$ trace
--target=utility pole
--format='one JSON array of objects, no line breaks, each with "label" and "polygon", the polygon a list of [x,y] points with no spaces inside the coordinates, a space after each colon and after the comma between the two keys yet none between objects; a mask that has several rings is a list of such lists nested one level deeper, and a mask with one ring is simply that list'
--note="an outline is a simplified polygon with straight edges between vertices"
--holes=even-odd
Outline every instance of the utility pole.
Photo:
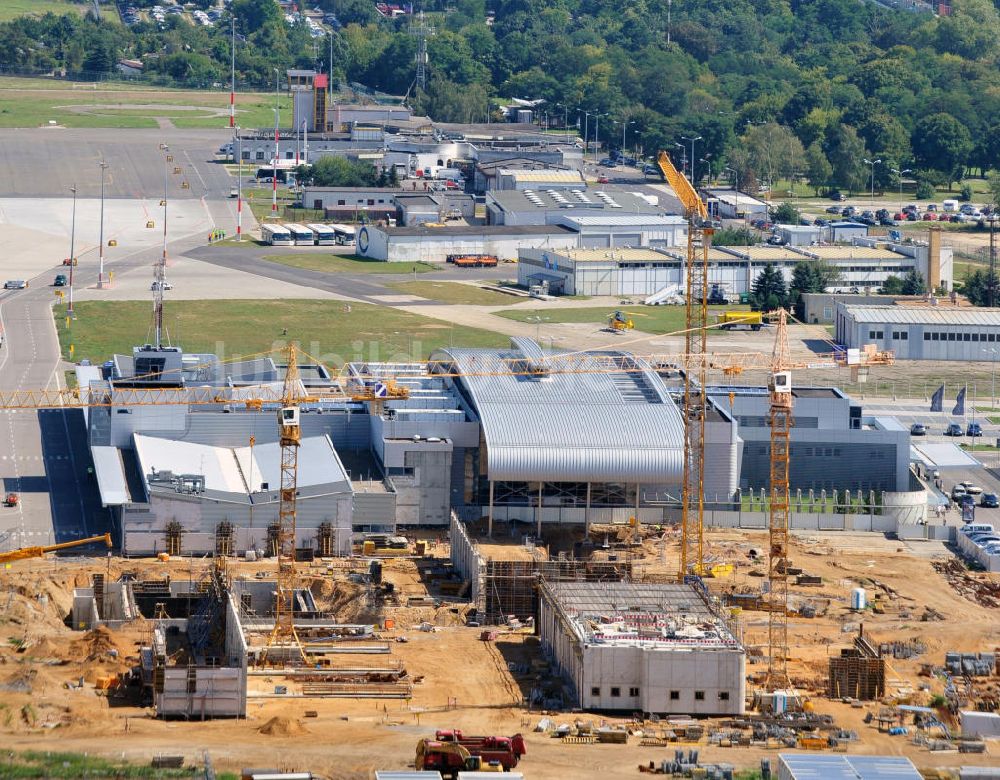
[{"label": "utility pole", "polygon": [[235,36],[235,15],[231,19],[231,82],[230,105],[230,129],[235,128]]},{"label": "utility pole", "polygon": [[69,282],[69,299],[67,312],[67,316],[72,319],[75,318],[74,305],[74,267],[76,263],[75,252],[75,224],[76,212],[77,190],[76,183],[70,188],[73,196],[72,205],[71,230],[70,259]]},{"label": "utility pole", "polygon": [[695,141],[702,140],[702,136],[688,137],[682,136],[682,140],[690,142],[691,146],[691,153],[690,157],[691,165],[691,176],[690,178],[692,186],[697,187],[697,181],[695,165],[696,158],[695,153]]},{"label": "utility pole", "polygon": [[236,238],[238,242],[242,240],[242,153],[241,144],[240,127],[236,126],[235,130],[238,173],[237,192],[237,217]]},{"label": "utility pole", "polygon": [[996,273],[996,261],[997,257],[995,235],[995,230],[997,217],[997,213],[992,213],[989,220],[990,226],[989,249],[989,260],[990,276],[988,288],[988,303],[989,307],[995,307],[995,293],[997,284]]},{"label": "utility pole", "polygon": [[[333,49],[333,31],[331,30],[329,34],[329,49],[328,74],[328,99],[327,104],[328,106],[332,105],[333,94],[332,87],[332,71]],[[324,116],[323,126],[325,130],[326,118]]]},{"label": "utility pole", "polygon": [[274,68],[276,75],[276,85],[274,115],[275,116],[274,135],[275,146],[273,166],[272,189],[272,203],[271,214],[272,218],[277,218],[277,188],[279,153],[279,102],[280,80],[280,72],[278,68]]},{"label": "utility pole", "polygon": [[902,190],[903,186],[902,179],[903,174],[912,172],[911,169],[899,169],[891,168],[890,170],[897,176],[899,189],[899,211],[902,212],[903,205],[902,202]]},{"label": "utility pole", "polygon": [[99,164],[101,172],[101,188],[100,211],[99,240],[99,268],[98,289],[104,289],[104,217],[105,195],[105,172],[109,165],[103,159]]},{"label": "utility pole", "polygon": [[862,161],[867,165],[871,166],[871,199],[870,203],[873,209],[874,207],[874,193],[875,189],[874,174],[875,165],[882,163],[881,159],[869,160],[866,158]]}]

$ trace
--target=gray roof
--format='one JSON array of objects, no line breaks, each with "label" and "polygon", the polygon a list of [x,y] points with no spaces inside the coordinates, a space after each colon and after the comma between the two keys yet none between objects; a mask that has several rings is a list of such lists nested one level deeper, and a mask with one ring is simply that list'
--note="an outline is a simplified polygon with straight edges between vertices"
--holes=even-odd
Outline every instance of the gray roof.
[{"label": "gray roof", "polygon": [[[568,225],[577,225],[583,227],[598,226],[609,226],[640,227],[651,226],[655,227],[678,226],[686,225],[687,221],[683,217],[671,215],[649,214],[633,214],[611,213],[603,212],[599,214],[582,214],[572,213],[561,216],[562,222]],[[617,192],[614,199],[618,200]]]},{"label": "gray roof", "polygon": [[854,305],[840,303],[838,307],[858,323],[912,324],[920,325],[1000,327],[1000,308],[936,306]]},{"label": "gray roof", "polygon": [[779,754],[779,760],[789,771],[789,777],[799,780],[921,780],[922,776],[907,757],[893,756],[823,755],[803,754]]},{"label": "gray roof", "polygon": [[[255,503],[267,501],[272,494],[277,494],[280,486],[280,445],[274,442],[236,447],[224,447],[138,434],[134,434],[133,439],[140,470],[148,490],[155,493],[173,492],[168,482],[150,480],[154,468],[157,473],[171,472],[175,475],[190,474],[203,476],[205,497],[234,500],[244,504],[253,493]],[[350,491],[350,480],[328,436],[303,437],[300,444],[298,456],[297,484],[300,497]],[[264,483],[268,485],[267,491],[261,489]]]},{"label": "gray roof", "polygon": [[473,238],[483,236],[559,235],[573,235],[573,231],[565,227],[556,225],[448,225],[440,227],[430,227],[423,225],[407,227],[381,227],[369,225],[364,227],[369,230],[379,230],[387,234],[390,238],[396,236],[444,237],[449,236],[467,236]]},{"label": "gray roof", "polygon": [[567,213],[592,214],[602,212],[614,212],[622,214],[662,214],[665,209],[653,205],[639,196],[629,192],[577,189],[546,190],[545,185],[541,183],[537,189],[490,191],[487,195],[488,201],[493,200],[503,211],[563,211]]},{"label": "gray roof", "polygon": [[[676,482],[682,470],[683,427],[681,417],[659,376],[650,370],[610,372],[590,353],[573,354],[574,373],[554,372],[540,378],[511,373],[511,359],[537,364],[541,350],[529,340],[519,339],[524,350],[441,349],[434,358],[454,360],[469,399],[479,417],[486,442],[488,475],[491,480],[609,481],[652,484]],[[544,353],[551,358],[562,353]],[[526,341],[535,347],[528,350]]]}]

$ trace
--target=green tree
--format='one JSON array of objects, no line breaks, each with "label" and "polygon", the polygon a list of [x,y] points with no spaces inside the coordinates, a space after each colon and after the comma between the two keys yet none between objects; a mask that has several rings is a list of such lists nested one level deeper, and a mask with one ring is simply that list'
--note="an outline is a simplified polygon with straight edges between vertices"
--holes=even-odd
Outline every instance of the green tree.
[{"label": "green tree", "polygon": [[901,277],[894,275],[889,275],[884,281],[879,291],[881,294],[888,295],[904,295],[904,281]]},{"label": "green tree", "polygon": [[744,228],[735,229],[731,228],[723,228],[715,232],[712,238],[712,244],[719,246],[749,246],[757,242],[757,238],[756,234],[749,230]]},{"label": "green tree", "polygon": [[237,27],[246,33],[253,33],[258,31],[269,24],[280,24],[282,21],[280,9],[277,3],[272,0],[233,0],[230,6],[230,11],[236,19]]},{"label": "green tree", "polygon": [[963,124],[949,114],[941,112],[926,117],[917,122],[912,132],[911,143],[915,160],[920,168],[943,172],[950,191],[956,171],[966,163],[972,150],[972,144],[969,132]]},{"label": "green tree", "polygon": [[988,177],[988,188],[991,198],[991,205],[995,206],[1000,205],[1000,171],[992,171]]},{"label": "green tree", "polygon": [[994,290],[994,301],[1000,301],[1000,291],[996,275],[992,275],[986,270],[978,269],[967,276],[962,285],[962,292],[974,306],[988,306],[990,299],[990,288]]},{"label": "green tree", "polygon": [[922,275],[915,269],[911,269],[907,274],[902,281],[902,293],[905,295],[921,295],[926,292],[926,286]]},{"label": "green tree", "polygon": [[376,170],[371,164],[363,161],[354,161],[342,156],[327,155],[319,158],[312,166],[308,174],[310,182],[318,186],[346,187],[351,186],[375,186],[378,176]]},{"label": "green tree", "polygon": [[751,293],[751,302],[755,310],[773,310],[784,305],[787,298],[787,290],[784,278],[780,270],[772,263],[768,263],[753,282]]},{"label": "green tree", "polygon": [[806,149],[805,155],[807,180],[810,186],[814,188],[816,195],[820,194],[821,190],[826,187],[832,174],[832,168],[819,142],[815,142]]},{"label": "green tree", "polygon": [[863,161],[868,153],[854,128],[848,125],[840,125],[829,135],[825,151],[832,168],[830,185],[850,191],[860,190],[864,186],[866,169]]},{"label": "green tree", "polygon": [[773,221],[780,224],[787,224],[798,225],[800,218],[800,212],[790,203],[784,202],[773,211]]}]

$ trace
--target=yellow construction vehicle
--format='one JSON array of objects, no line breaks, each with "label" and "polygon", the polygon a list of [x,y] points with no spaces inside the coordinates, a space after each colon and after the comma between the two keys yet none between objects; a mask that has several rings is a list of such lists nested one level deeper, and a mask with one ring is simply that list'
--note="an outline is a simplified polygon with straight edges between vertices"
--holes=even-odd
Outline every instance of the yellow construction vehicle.
[{"label": "yellow construction vehicle", "polygon": [[634,328],[634,324],[628,313],[617,309],[616,311],[608,315],[607,324],[607,329],[614,332],[630,330]]},{"label": "yellow construction vehicle", "polygon": [[112,543],[110,534],[106,534],[47,546],[31,546],[0,553],[0,563],[6,563],[17,560],[32,558],[43,557],[45,553],[76,547],[102,541],[111,549]]}]

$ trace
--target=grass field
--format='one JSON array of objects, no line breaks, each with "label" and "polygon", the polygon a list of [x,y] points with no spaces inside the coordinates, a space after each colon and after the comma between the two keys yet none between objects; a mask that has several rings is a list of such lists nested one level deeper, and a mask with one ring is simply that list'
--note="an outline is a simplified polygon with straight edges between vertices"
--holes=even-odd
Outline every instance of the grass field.
[{"label": "grass field", "polygon": [[[534,322],[536,317],[542,317],[542,322],[561,323],[583,323],[604,324],[609,314],[616,310],[615,307],[582,307],[574,308],[543,310],[508,310],[497,312],[499,316],[522,322]],[[684,330],[685,325],[685,308],[681,306],[666,306],[646,307],[640,306],[621,309],[631,318],[636,329],[652,333],[671,333]],[[709,324],[714,322],[714,313],[720,311],[749,310],[748,306],[734,306],[716,307],[709,307]],[[711,329],[707,332],[711,335],[720,331]]]},{"label": "grass field", "polygon": [[503,305],[508,305],[516,299],[509,295],[458,282],[445,282],[417,281],[415,282],[396,283],[391,286],[402,292],[450,304],[465,304],[490,306]]},{"label": "grass field", "polygon": [[[5,751],[0,761],[0,778],[46,778],[74,780],[85,777],[96,778],[107,778],[163,780],[175,778],[191,778],[191,769],[154,769],[150,767],[107,760],[103,758],[74,753],[30,751],[19,753]],[[216,775],[219,780],[235,780],[239,775],[224,772]]]},{"label": "grass field", "polygon": [[[228,92],[183,90],[122,83],[101,84],[95,89],[91,85],[48,79],[31,79],[0,76],[0,127],[34,127],[46,124],[51,120],[68,127],[146,128],[157,126],[156,116],[165,117],[181,128],[223,128],[228,126]],[[274,96],[258,93],[246,93],[237,96],[237,119],[242,126],[251,127],[273,125]],[[288,98],[280,98],[279,105],[285,116],[289,108]],[[10,2],[6,0],[0,0],[0,20]],[[176,106],[190,106],[198,110],[177,110]],[[34,5],[34,0],[24,0],[25,4]]]},{"label": "grass field", "polygon": [[[165,311],[165,325],[171,341],[190,352],[213,352],[225,360],[279,349],[291,341],[297,341],[304,350],[333,369],[350,360],[405,360],[425,358],[439,346],[500,347],[509,344],[509,338],[486,330],[466,327],[454,328],[444,322],[395,309],[367,304],[309,300],[266,301],[232,300],[224,301],[170,301]],[[62,353],[69,360],[69,344],[75,345],[72,360],[89,359],[96,364],[105,361],[115,352],[125,353],[148,336],[151,313],[147,302],[119,302],[85,301],[74,304],[78,319],[67,329],[63,307],[56,306],[56,321]]]},{"label": "grass field", "polygon": [[423,273],[436,270],[433,266],[421,262],[409,263],[396,262],[390,263],[353,255],[303,253],[303,254],[266,255],[261,258],[268,261],[302,269],[334,273],[340,272],[386,274],[404,274]]},{"label": "grass field", "polygon": [[91,4],[86,5],[68,0],[0,0],[0,22],[6,22],[23,15],[30,14],[40,16],[50,12],[55,14],[76,13],[83,13]]}]

